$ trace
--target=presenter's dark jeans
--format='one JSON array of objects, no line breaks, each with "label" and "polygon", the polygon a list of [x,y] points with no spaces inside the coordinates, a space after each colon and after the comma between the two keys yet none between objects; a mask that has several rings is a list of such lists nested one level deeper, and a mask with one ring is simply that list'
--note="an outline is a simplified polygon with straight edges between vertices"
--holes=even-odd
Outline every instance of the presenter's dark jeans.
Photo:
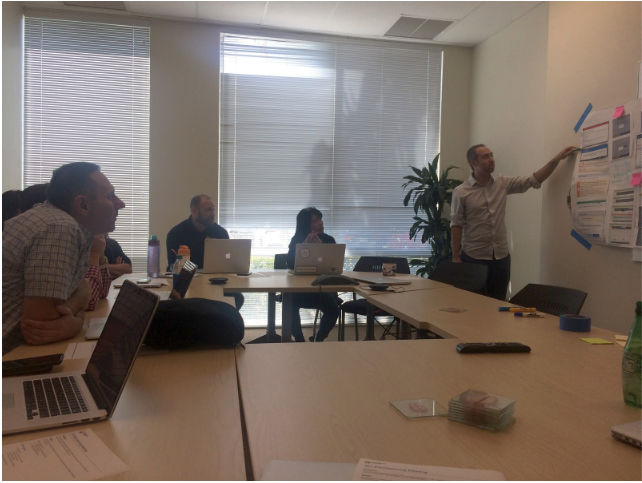
[{"label": "presenter's dark jeans", "polygon": [[336,325],[340,312],[339,303],[337,293],[296,293],[292,295],[292,334],[296,341],[305,341],[302,330],[299,309],[302,308],[321,309],[322,313],[315,341],[323,341],[334,327]]},{"label": "presenter's dark jeans", "polygon": [[491,260],[475,259],[469,256],[462,250],[461,257],[462,262],[488,266],[488,277],[486,285],[486,296],[488,296],[502,301],[506,301],[506,295],[508,286],[510,279],[510,274],[511,260],[510,253],[507,257],[498,260],[494,258]]}]

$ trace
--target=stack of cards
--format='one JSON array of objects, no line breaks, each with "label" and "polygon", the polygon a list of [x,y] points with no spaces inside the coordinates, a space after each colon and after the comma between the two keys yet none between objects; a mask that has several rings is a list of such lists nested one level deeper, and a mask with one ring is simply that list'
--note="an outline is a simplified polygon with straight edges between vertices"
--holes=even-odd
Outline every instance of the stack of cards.
[{"label": "stack of cards", "polygon": [[463,393],[454,397],[449,401],[448,408],[448,419],[479,427],[486,430],[495,431],[501,429],[513,421],[514,407],[515,400],[508,398],[480,391],[469,389]]}]

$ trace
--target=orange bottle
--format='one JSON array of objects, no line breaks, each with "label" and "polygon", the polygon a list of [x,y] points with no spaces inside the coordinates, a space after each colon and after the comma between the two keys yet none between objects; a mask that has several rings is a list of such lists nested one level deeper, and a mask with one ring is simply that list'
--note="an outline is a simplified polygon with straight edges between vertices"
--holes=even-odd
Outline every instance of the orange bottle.
[{"label": "orange bottle", "polygon": [[190,260],[190,250],[188,246],[184,245],[180,245],[178,251],[177,251],[173,249],[171,250],[177,255],[181,255],[183,260],[183,261]]}]

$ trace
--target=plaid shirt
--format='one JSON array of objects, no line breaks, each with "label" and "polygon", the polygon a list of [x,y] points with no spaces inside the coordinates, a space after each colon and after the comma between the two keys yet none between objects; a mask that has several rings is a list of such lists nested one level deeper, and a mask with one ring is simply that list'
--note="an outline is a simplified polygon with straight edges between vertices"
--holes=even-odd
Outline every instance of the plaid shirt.
[{"label": "plaid shirt", "polygon": [[108,294],[111,282],[111,278],[107,265],[99,267],[91,265],[86,273],[85,278],[88,282],[91,288],[92,294],[87,311],[91,311],[95,310],[98,300],[101,299],[106,298]]},{"label": "plaid shirt", "polygon": [[89,268],[88,259],[93,236],[86,228],[78,223],[72,216],[46,202],[4,223],[2,257],[3,355],[17,346],[23,339],[20,328],[23,306],[25,297],[44,297],[66,301],[78,287]]}]

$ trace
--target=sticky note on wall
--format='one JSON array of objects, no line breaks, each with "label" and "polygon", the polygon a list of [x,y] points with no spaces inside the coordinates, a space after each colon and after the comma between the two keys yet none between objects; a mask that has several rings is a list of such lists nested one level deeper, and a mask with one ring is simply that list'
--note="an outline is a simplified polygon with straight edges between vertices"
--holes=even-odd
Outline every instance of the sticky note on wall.
[{"label": "sticky note on wall", "polygon": [[623,115],[624,113],[624,105],[623,105],[616,108],[614,113],[612,117],[614,119],[619,117]]},{"label": "sticky note on wall", "polygon": [[642,180],[642,173],[638,172],[639,173],[633,173],[630,185],[633,186],[638,186],[641,184]]}]

